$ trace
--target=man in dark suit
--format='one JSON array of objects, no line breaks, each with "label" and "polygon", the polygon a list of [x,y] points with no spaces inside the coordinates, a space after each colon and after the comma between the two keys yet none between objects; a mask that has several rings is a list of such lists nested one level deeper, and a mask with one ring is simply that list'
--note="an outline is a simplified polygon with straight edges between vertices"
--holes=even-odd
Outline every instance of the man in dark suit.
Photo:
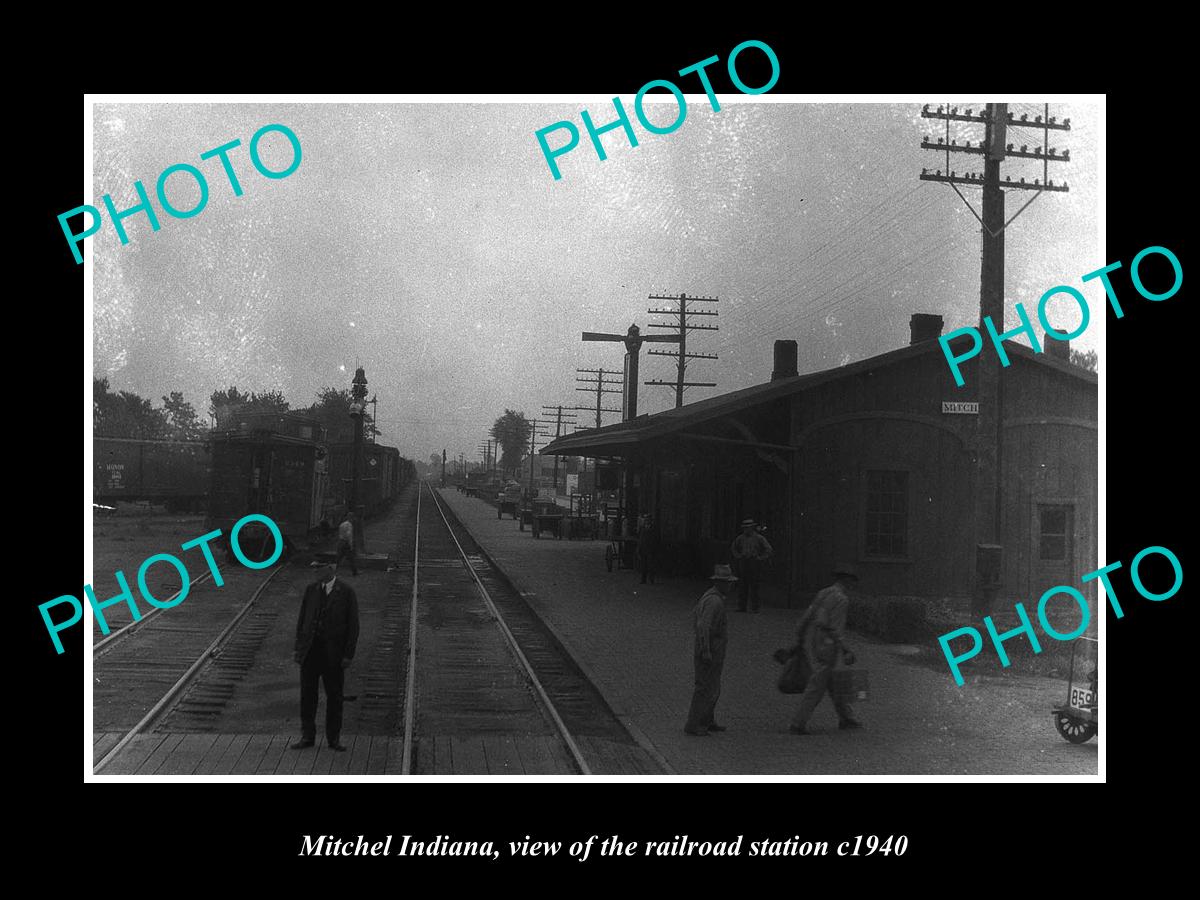
[{"label": "man in dark suit", "polygon": [[323,680],[327,704],[326,719],[326,736],[330,749],[337,751],[347,750],[340,741],[343,713],[343,694],[344,670],[350,665],[354,655],[359,632],[357,597],[352,587],[336,578],[336,567],[328,563],[319,570],[318,580],[307,587],[303,596],[299,615],[295,648],[295,660],[301,667],[301,739],[292,745],[292,750],[314,746],[316,733],[315,719],[318,702],[318,680]]}]

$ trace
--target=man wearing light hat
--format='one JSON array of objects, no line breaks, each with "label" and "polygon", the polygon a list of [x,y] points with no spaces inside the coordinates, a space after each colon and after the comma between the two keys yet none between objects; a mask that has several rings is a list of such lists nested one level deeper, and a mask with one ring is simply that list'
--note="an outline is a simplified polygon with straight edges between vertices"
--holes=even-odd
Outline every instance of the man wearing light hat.
[{"label": "man wearing light hat", "polygon": [[693,611],[694,627],[694,667],[695,673],[694,692],[684,733],[695,736],[707,736],[710,732],[720,732],[727,729],[714,721],[714,708],[720,693],[720,683],[725,655],[727,638],[724,599],[738,580],[732,573],[729,565],[717,564],[711,577],[712,586],[702,595]]},{"label": "man wearing light hat", "polygon": [[757,530],[754,518],[746,518],[741,523],[742,533],[736,536],[731,545],[731,554],[736,563],[740,589],[738,604],[738,612],[746,612],[748,603],[751,612],[756,614],[759,610],[758,584],[760,567],[774,552],[766,538]]},{"label": "man wearing light hat", "polygon": [[[848,564],[838,564],[833,568],[834,584],[820,591],[797,625],[797,634],[809,659],[812,673],[789,730],[793,734],[808,734],[807,724],[813,712],[829,689],[833,671],[840,655],[847,664],[853,664],[855,655],[842,644],[851,593],[859,580],[856,570]],[[841,701],[830,691],[841,729],[852,729],[862,727],[853,717],[850,705]]]}]

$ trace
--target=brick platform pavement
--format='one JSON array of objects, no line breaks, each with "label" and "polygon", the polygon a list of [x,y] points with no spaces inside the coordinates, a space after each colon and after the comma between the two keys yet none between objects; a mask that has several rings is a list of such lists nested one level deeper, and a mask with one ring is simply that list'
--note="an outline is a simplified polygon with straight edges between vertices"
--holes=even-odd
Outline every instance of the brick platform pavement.
[{"label": "brick platform pavement", "polygon": [[767,608],[757,615],[729,611],[730,635],[717,719],[730,730],[699,739],[681,731],[692,691],[690,610],[707,585],[701,580],[670,578],[643,587],[632,570],[605,571],[603,541],[535,541],[510,519],[497,520],[494,507],[448,489],[439,493],[479,543],[558,634],[619,715],[630,721],[679,774],[1097,774],[1097,744],[1069,745],[1055,731],[1048,709],[1066,693],[1063,681],[1016,674],[977,676],[958,689],[947,669],[936,670],[911,661],[916,648],[882,644],[852,633],[847,640],[870,675],[871,699],[855,709],[865,729],[841,733],[828,698],[822,701],[809,725],[814,734],[794,737],[786,731],[798,698],[782,695],[773,686],[780,669],[770,656],[776,648],[790,644],[797,611]]}]

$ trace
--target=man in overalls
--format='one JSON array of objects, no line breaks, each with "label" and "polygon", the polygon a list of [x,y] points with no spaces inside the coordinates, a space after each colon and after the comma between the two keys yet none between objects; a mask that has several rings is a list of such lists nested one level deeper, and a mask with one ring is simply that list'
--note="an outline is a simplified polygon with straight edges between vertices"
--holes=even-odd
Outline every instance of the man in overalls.
[{"label": "man in overalls", "polygon": [[726,731],[725,727],[714,721],[714,708],[720,693],[720,684],[727,643],[725,599],[737,579],[727,565],[717,564],[711,577],[712,585],[701,597],[693,611],[694,637],[694,692],[684,732],[694,736],[706,736],[711,732]]}]

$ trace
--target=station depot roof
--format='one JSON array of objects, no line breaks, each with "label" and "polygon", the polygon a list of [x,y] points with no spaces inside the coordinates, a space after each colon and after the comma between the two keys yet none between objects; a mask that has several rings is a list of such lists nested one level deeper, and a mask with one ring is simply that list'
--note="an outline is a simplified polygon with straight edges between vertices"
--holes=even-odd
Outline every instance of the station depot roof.
[{"label": "station depot roof", "polygon": [[[944,355],[937,340],[928,340],[843,366],[808,374],[785,377],[654,414],[640,415],[636,419],[594,429],[580,430],[552,442],[540,451],[547,455],[622,456],[635,447],[760,404],[765,404],[821,384],[890,366],[929,353]],[[1046,352],[1036,353],[1026,346],[1005,340],[1004,347],[1010,358],[1028,360],[1095,384],[1098,380],[1095,374]],[[995,352],[986,342],[981,352]]]}]

